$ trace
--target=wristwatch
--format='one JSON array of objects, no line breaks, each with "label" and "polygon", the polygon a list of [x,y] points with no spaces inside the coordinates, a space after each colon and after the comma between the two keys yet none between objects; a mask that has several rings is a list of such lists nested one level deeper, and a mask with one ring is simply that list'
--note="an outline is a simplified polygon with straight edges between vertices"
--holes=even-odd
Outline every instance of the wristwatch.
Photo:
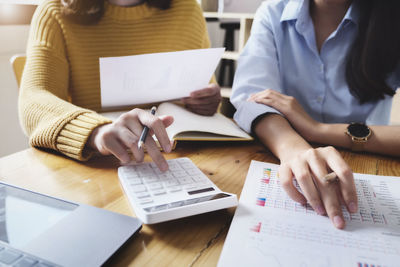
[{"label": "wristwatch", "polygon": [[345,133],[351,138],[352,144],[352,148],[351,146],[352,151],[364,151],[364,146],[367,141],[372,134],[372,132],[370,128],[366,125],[362,123],[352,123],[348,125],[347,130]]}]

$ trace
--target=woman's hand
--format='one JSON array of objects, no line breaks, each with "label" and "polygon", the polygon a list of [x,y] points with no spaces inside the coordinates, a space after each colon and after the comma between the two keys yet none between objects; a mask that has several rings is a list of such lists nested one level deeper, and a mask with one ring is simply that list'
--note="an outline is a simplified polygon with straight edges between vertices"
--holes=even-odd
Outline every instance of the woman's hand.
[{"label": "woman's hand", "polygon": [[[304,205],[308,202],[318,214],[322,215],[327,214],[330,218],[335,226],[341,229],[345,224],[342,214],[341,203],[345,204],[349,212],[353,213],[357,211],[357,196],[352,171],[338,152],[332,147],[312,148],[293,128],[285,118],[277,114],[268,114],[260,119],[254,127],[255,132],[259,138],[281,161],[281,165],[279,169],[279,178],[284,189],[293,200]],[[336,182],[328,183],[324,180],[324,176],[334,171],[338,178]],[[295,178],[301,189],[301,192],[297,190],[293,183]]]},{"label": "woman's hand", "polygon": [[322,123],[317,122],[309,116],[303,108],[294,97],[283,94],[271,89],[268,89],[261,92],[251,95],[248,101],[252,101],[258,103],[267,105],[277,110],[283,114],[294,128],[307,140],[313,140],[315,135],[318,135],[318,130],[322,127]]},{"label": "woman's hand", "polygon": [[131,161],[131,158],[128,153],[128,148],[132,153],[137,163],[138,162],[142,162],[144,157],[143,149],[138,150],[138,144],[140,136],[144,126],[149,127],[150,131],[145,142],[146,148],[148,153],[160,170],[164,171],[168,170],[168,165],[165,159],[162,155],[157,145],[151,136],[155,134],[161,146],[165,152],[169,153],[172,148],[171,142],[166,132],[165,128],[173,123],[173,119],[171,116],[157,117],[146,111],[139,109],[134,109],[123,114],[115,121],[111,124],[102,125],[94,130],[90,136],[88,142],[89,146],[104,155],[108,155],[112,154],[116,157],[123,163],[127,163]]},{"label": "woman's hand", "polygon": [[[279,176],[282,186],[290,197],[294,200],[304,205],[308,202],[319,215],[323,215],[327,214],[335,226],[342,230],[345,226],[341,207],[341,203],[345,204],[349,212],[353,213],[357,212],[358,207],[356,190],[352,171],[337,151],[332,147],[324,147],[315,149],[311,148],[281,159],[281,165],[279,171]],[[323,179],[327,174],[333,172],[339,177],[337,181],[329,183]],[[302,193],[297,190],[293,183],[293,176],[296,179],[301,189]]]},{"label": "woman's hand", "polygon": [[182,101],[187,109],[193,112],[201,115],[212,116],[216,112],[220,102],[221,98],[220,87],[216,84],[210,84],[209,86],[203,89],[195,91],[191,93],[190,97],[184,98],[183,97]]}]

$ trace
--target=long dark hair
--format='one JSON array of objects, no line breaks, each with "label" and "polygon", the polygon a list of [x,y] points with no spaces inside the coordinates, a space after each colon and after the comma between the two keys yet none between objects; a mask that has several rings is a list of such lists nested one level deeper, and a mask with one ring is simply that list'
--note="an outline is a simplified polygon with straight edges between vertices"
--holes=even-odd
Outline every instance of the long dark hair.
[{"label": "long dark hair", "polygon": [[[62,12],[63,16],[69,20],[79,24],[95,24],[100,20],[104,13],[104,2],[107,0],[61,0],[62,7]],[[161,9],[169,9],[172,0],[143,0],[147,5],[155,7]]]},{"label": "long dark hair", "polygon": [[350,90],[359,100],[361,104],[364,103],[383,99],[385,95],[394,96],[395,90],[388,85],[386,81],[390,73],[394,72],[400,61],[400,0],[362,0],[358,2],[360,9],[359,32],[349,52],[346,70],[346,77]]}]

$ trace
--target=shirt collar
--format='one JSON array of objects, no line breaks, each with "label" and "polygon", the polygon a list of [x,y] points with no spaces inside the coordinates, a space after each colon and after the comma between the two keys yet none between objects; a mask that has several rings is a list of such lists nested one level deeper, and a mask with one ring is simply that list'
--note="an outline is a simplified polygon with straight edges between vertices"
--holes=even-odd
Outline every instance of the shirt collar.
[{"label": "shirt collar", "polygon": [[281,20],[281,22],[293,20],[297,20],[299,17],[301,12],[303,12],[302,8],[305,4],[306,5],[308,6],[309,0],[289,0],[286,5],[281,16],[280,22]]},{"label": "shirt collar", "polygon": [[357,25],[358,25],[358,23],[360,15],[360,11],[359,2],[358,0],[354,0],[352,4],[346,13],[345,18],[344,16],[343,22],[348,21],[352,22]]},{"label": "shirt collar", "polygon": [[[281,16],[280,22],[295,20],[300,20],[304,22],[307,18],[310,18],[309,9],[310,0],[289,0],[286,5]],[[358,24],[360,13],[358,0],[354,0],[352,4],[346,13],[344,18],[342,22],[350,21],[356,24]]]}]

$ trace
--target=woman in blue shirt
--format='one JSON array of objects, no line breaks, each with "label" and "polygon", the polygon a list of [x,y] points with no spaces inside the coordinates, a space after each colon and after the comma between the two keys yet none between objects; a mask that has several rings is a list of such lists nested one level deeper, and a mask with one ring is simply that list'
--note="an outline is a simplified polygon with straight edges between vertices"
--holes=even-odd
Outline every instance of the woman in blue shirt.
[{"label": "woman in blue shirt", "polygon": [[[240,58],[233,88],[231,100],[236,108],[235,119],[242,128],[257,135],[260,139],[281,161],[279,175],[283,186],[290,197],[301,204],[309,203],[320,216],[327,214],[337,228],[344,228],[345,224],[340,207],[341,198],[350,212],[356,212],[358,208],[356,192],[352,171],[337,151],[332,146],[313,148],[309,142],[335,146],[396,156],[400,156],[400,126],[388,126],[393,95],[400,82],[400,2],[396,0],[271,0],[263,3],[257,12],[249,40]],[[325,176],[334,171],[338,178],[336,183],[330,183]],[[293,186],[293,175],[297,180],[302,190],[302,194]]]}]

